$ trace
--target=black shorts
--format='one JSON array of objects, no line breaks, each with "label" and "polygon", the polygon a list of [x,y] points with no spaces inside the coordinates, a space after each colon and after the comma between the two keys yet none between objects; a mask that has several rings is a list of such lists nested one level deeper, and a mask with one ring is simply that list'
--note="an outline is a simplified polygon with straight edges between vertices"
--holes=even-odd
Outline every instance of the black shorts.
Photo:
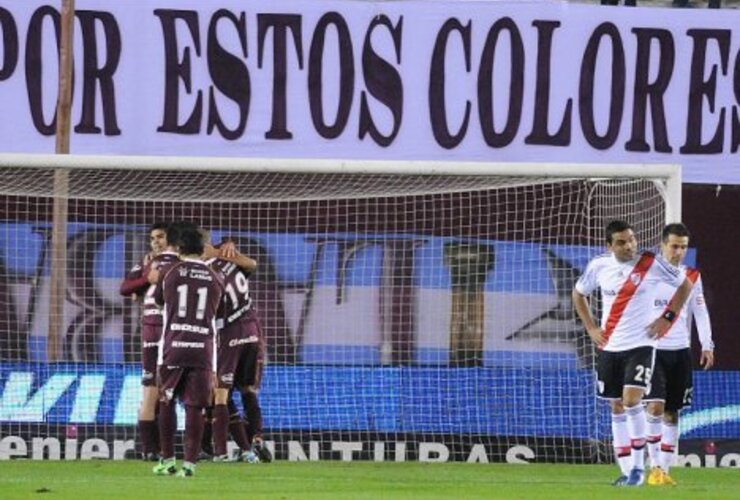
[{"label": "black shorts", "polygon": [[637,387],[645,389],[649,386],[653,369],[655,349],[649,345],[619,352],[599,351],[597,359],[597,396],[602,399],[615,400],[622,400],[624,387]]},{"label": "black shorts", "polygon": [[657,350],[655,366],[650,387],[643,401],[661,401],[665,403],[665,409],[674,412],[692,405],[693,385],[691,351],[687,348],[679,350]]}]

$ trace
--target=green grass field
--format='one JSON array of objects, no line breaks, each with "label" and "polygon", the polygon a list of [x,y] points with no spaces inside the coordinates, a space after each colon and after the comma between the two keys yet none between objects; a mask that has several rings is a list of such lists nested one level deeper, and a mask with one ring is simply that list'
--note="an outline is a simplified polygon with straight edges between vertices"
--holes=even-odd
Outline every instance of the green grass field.
[{"label": "green grass field", "polygon": [[700,500],[740,498],[740,473],[735,469],[675,469],[673,476],[680,484],[675,487],[614,488],[608,484],[616,475],[616,466],[546,465],[383,463],[359,462],[348,463],[326,462],[281,462],[255,465],[199,463],[196,476],[191,478],[159,477],[151,475],[151,464],[134,461],[100,461],[44,462],[16,460],[0,462],[0,499],[30,498],[57,499],[119,498],[147,500],[154,498],[196,498],[347,499],[389,499],[400,498],[449,499],[492,498],[547,499],[663,498]]}]

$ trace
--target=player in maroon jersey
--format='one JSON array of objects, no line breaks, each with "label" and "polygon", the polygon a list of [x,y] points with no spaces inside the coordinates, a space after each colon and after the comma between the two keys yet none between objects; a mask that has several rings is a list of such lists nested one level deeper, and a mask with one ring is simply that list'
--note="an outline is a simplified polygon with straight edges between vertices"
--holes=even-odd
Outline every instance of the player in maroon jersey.
[{"label": "player in maroon jersey", "polygon": [[151,251],[145,255],[141,262],[135,265],[127,275],[120,287],[121,295],[131,297],[142,302],[141,336],[142,390],[142,398],[138,413],[138,429],[142,447],[142,457],[146,460],[156,460],[159,448],[156,415],[158,395],[155,378],[157,362],[158,343],[161,335],[162,325],[162,310],[154,301],[153,296],[154,287],[151,283],[151,272],[170,262],[177,261],[177,254],[167,249],[167,224],[162,222],[150,225],[149,234]]},{"label": "player in maroon jersey", "polygon": [[[205,254],[211,267],[223,274],[225,291],[217,323],[219,328],[217,384],[215,391],[213,415],[214,460],[221,461],[228,459],[226,451],[227,429],[231,432],[242,452],[242,458],[251,464],[260,461],[268,462],[272,460],[272,455],[264,445],[262,437],[262,415],[258,397],[265,351],[264,335],[249,290],[249,278],[258,265],[256,261],[239,253],[231,242],[225,242],[217,248],[207,244]],[[232,390],[237,390],[240,394],[247,419],[246,431],[231,397]]]},{"label": "player in maroon jersey", "polygon": [[[202,409],[210,404],[216,367],[216,317],[224,289],[223,277],[205,264],[201,259],[204,249],[203,237],[197,227],[189,223],[179,223],[168,228],[168,239],[177,247],[181,261],[171,266],[164,274],[155,288],[154,297],[157,303],[164,307],[164,327],[159,351],[158,384],[160,399],[159,427],[161,444],[160,463],[152,469],[154,473],[160,475],[175,474],[185,477],[193,475],[198,454],[203,430]],[[185,455],[182,469],[177,472],[174,449],[174,438],[176,427],[175,398],[183,402],[186,414],[185,433]]]}]

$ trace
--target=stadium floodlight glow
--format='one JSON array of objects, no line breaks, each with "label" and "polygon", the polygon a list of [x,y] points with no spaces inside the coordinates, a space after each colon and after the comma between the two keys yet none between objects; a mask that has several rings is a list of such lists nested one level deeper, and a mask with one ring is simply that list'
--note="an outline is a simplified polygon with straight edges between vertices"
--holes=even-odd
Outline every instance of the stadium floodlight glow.
[{"label": "stadium floodlight glow", "polygon": [[[643,247],[657,245],[664,223],[681,219],[680,166],[534,163],[202,158],[0,154],[0,274],[0,431],[5,435],[65,439],[66,425],[75,424],[82,440],[101,438],[113,449],[113,440],[132,440],[140,393],[139,304],[117,294],[123,274],[147,252],[147,228],[153,221],[191,220],[210,230],[214,242],[227,237],[260,264],[249,284],[268,339],[267,365],[261,394],[267,439],[275,441],[277,457],[304,455],[324,459],[358,458],[371,459],[523,460],[589,462],[605,460],[610,452],[608,409],[594,400],[593,345],[577,322],[569,299],[574,280],[589,258],[604,250],[604,224],[617,217],[630,220]],[[55,266],[51,251],[55,171],[68,172],[66,236],[66,297],[59,350],[49,357],[49,278]],[[34,414],[21,421],[15,411]]]}]

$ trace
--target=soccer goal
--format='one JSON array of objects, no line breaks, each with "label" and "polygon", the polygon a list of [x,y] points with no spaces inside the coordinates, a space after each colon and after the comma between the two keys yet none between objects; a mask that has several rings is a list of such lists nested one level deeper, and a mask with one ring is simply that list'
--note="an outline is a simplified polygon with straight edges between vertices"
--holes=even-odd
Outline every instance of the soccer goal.
[{"label": "soccer goal", "polygon": [[0,155],[0,458],[131,458],[135,457],[137,409],[140,398],[140,305],[117,294],[123,275],[148,252],[148,226],[155,221],[192,220],[210,231],[214,242],[227,237],[260,264],[249,285],[268,340],[267,365],[260,394],[267,440],[278,459],[302,460],[595,462],[609,460],[609,410],[594,399],[593,349],[572,308],[569,292],[587,260],[604,249],[603,226],[614,217],[632,221],[642,247],[656,246],[664,223],[680,219],[680,167],[660,165],[585,165],[194,158]]}]

